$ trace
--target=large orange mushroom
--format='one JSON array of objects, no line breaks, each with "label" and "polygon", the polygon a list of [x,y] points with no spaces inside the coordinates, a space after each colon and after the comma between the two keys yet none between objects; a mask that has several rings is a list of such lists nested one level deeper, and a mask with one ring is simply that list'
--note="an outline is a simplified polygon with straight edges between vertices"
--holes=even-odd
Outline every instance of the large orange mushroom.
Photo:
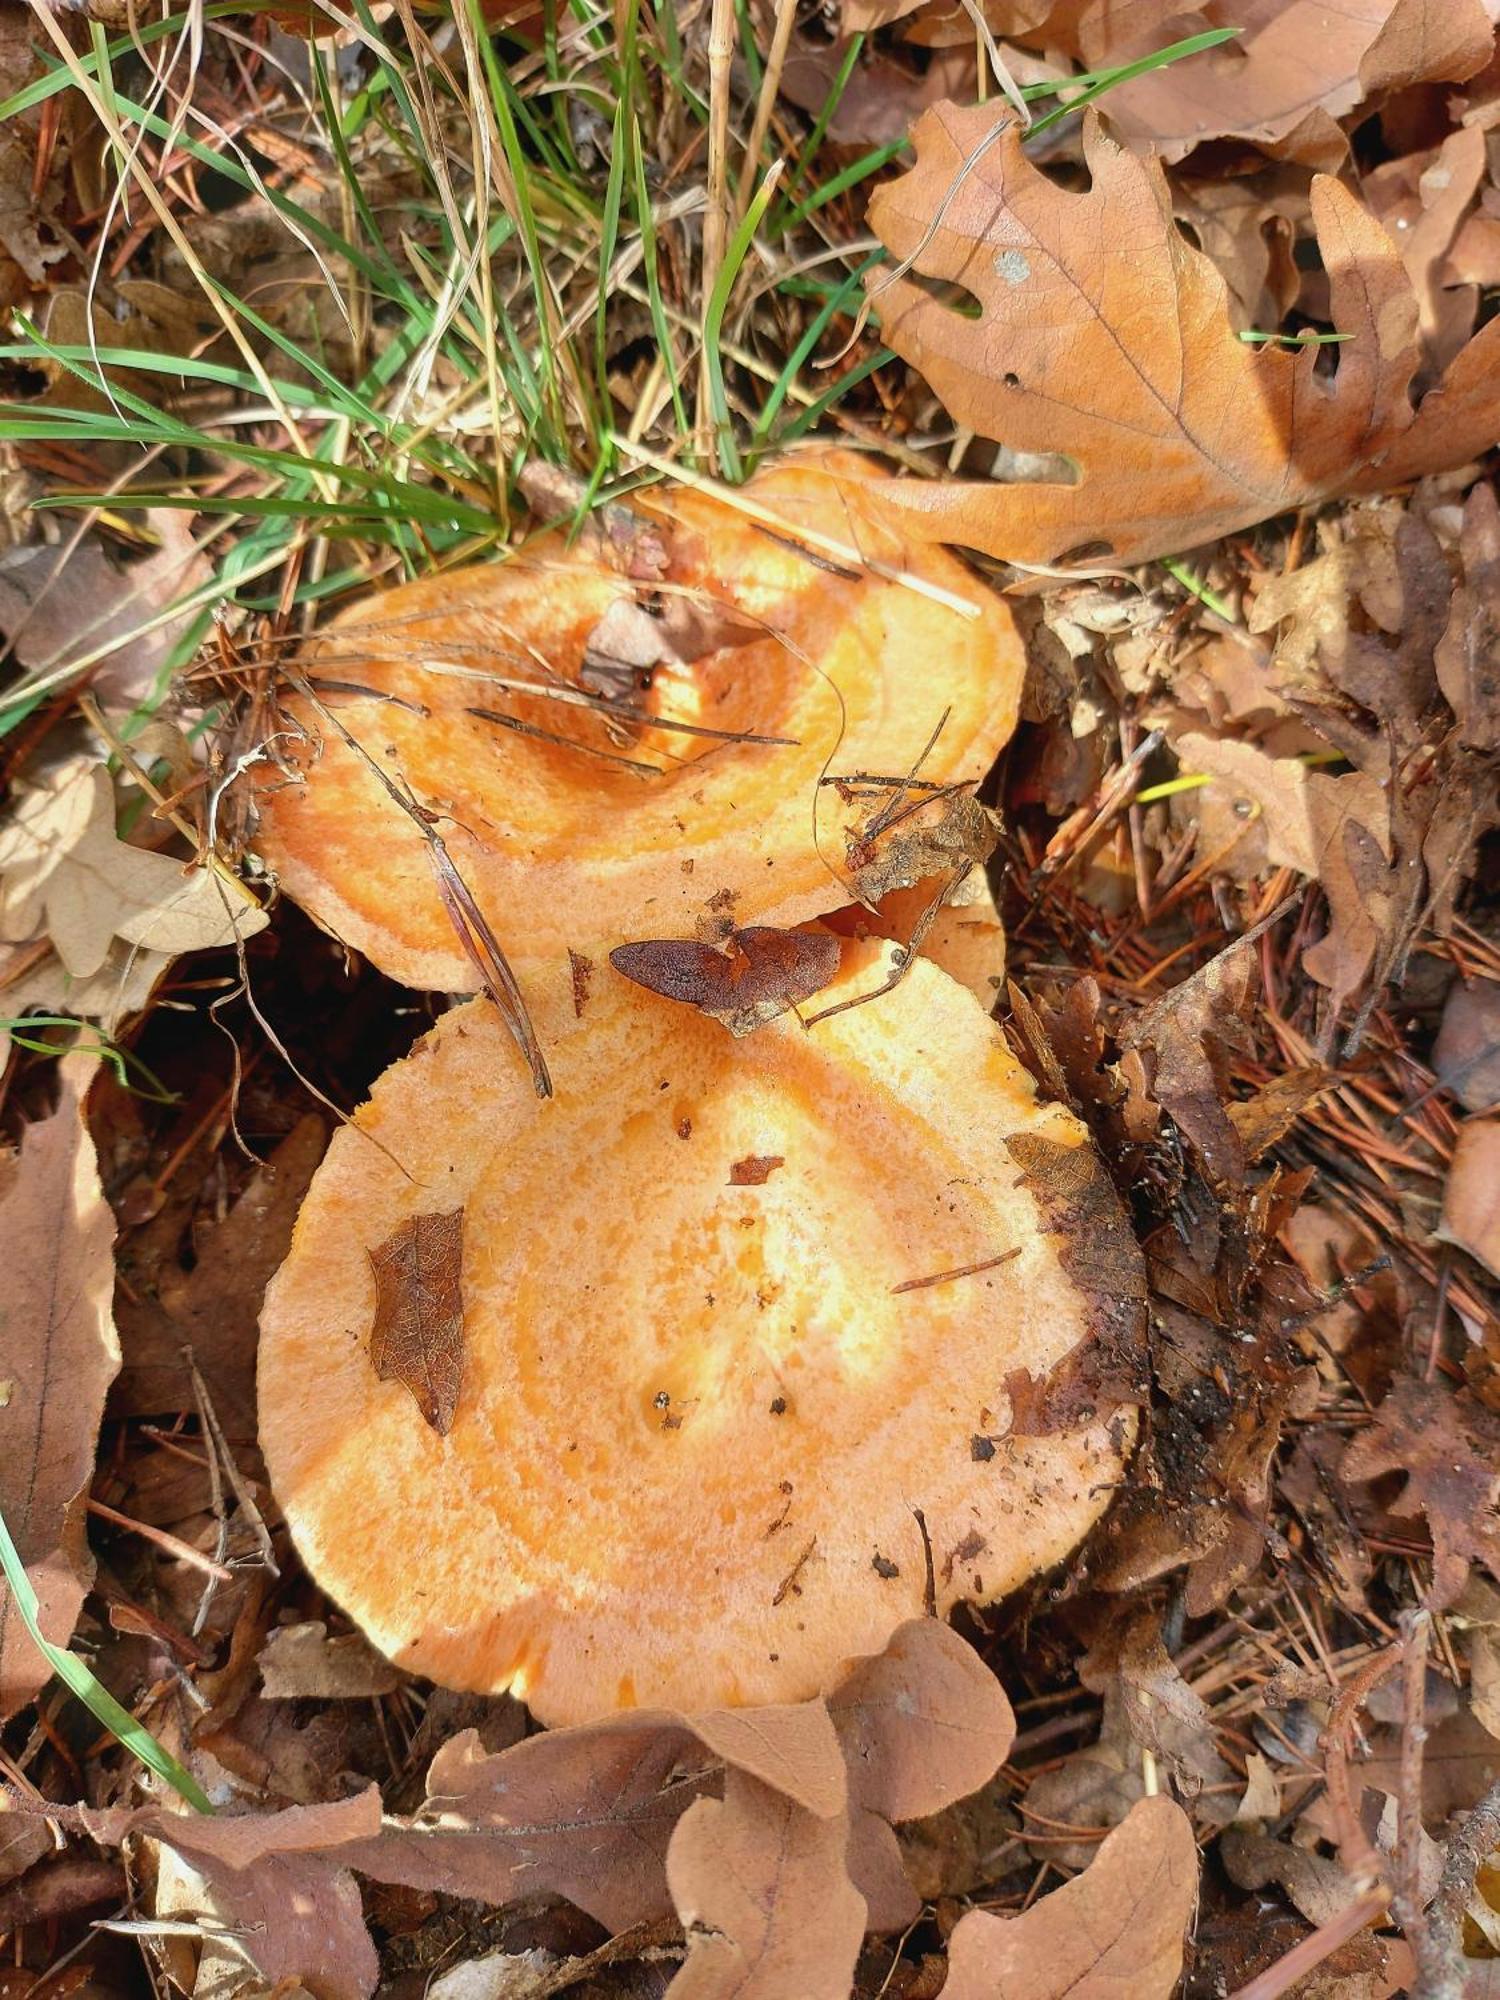
[{"label": "large orange mushroom", "polygon": [[[375,596],[333,622],[298,665],[280,739],[290,771],[259,783],[259,850],[287,890],[332,932],[406,984],[472,992],[480,983],[439,894],[426,827],[437,833],[535,1006],[568,983],[569,952],[592,959],[626,939],[799,923],[844,904],[857,892],[849,859],[872,815],[872,789],[918,772],[925,790],[978,784],[1015,724],[1025,657],[1008,608],[941,550],[909,550],[880,514],[878,476],[850,453],[792,459],[750,482],[739,507],[694,490],[658,489],[637,497],[641,529],[621,552],[603,534],[570,548],[561,533],[540,537],[502,562],[424,579]],[[829,548],[861,551],[862,561],[828,556]]]},{"label": "large orange mushroom", "polygon": [[[913,1615],[996,1599],[1064,1556],[1108,1503],[1134,1424],[1110,1395],[1077,1391],[1078,1365],[1122,1303],[1093,1289],[1114,1245],[1124,1272],[1137,1254],[1122,1212],[1095,1197],[1100,1174],[1080,1123],[1044,1103],[980,1005],[941,970],[919,959],[881,1000],[802,1021],[788,1011],[739,1041],[699,1010],[655,995],[601,965],[577,1026],[554,1046],[555,1102],[541,1106],[495,1011],[476,1001],[449,1012],[334,1139],[265,1303],[260,1354],[261,1437],[277,1498],[310,1571],[393,1660],[457,1688],[516,1691],[547,1724],[573,1723],[628,1705],[708,1706],[805,1698]],[[819,1008],[877,984],[883,946],[818,938],[841,962]],[[1013,1422],[1062,1371],[1076,1390],[1063,1427],[1025,1436]]]}]

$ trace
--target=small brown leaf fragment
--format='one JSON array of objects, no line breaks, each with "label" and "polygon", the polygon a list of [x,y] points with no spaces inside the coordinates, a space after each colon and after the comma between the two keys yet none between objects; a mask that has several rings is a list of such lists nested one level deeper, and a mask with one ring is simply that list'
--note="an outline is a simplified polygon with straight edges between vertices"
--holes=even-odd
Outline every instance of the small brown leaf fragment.
[{"label": "small brown leaf fragment", "polygon": [[568,954],[570,965],[572,1002],[576,1018],[582,1018],[586,1006],[595,963],[588,957],[570,948]]},{"label": "small brown leaf fragment", "polygon": [[671,1990],[677,2000],[847,2000],[867,1916],[865,1902],[848,1878],[844,1859],[849,1828],[843,1816],[822,1820],[757,1780],[730,1769],[722,1800],[700,1799],[683,1815],[668,1850],[667,1871],[672,1897],[689,1937],[689,1955]]},{"label": "small brown leaf fragment", "polygon": [[412,1216],[369,1254],[378,1290],[370,1350],[371,1362],[380,1381],[395,1379],[410,1391],[425,1421],[441,1436],[450,1431],[456,1414],[464,1360],[461,1273],[463,1209]]},{"label": "small brown leaf fragment", "polygon": [[1226,1109],[1228,1051],[1249,1047],[1246,1018],[1256,977],[1255,948],[1243,939],[1225,949],[1186,980],[1141,1010],[1124,1030],[1123,1041],[1128,1049],[1150,1048],[1156,1057],[1152,1092],[1198,1152],[1211,1179],[1219,1185],[1241,1183],[1245,1170],[1244,1146]]},{"label": "small brown leaf fragment", "polygon": [[[119,1348],[112,1317],[114,1221],[102,1194],[95,1150],[84,1121],[83,1102],[93,1064],[71,1056],[59,1066],[60,1094],[56,1112],[26,1128],[18,1157],[0,1163],[0,1239],[5,1243],[6,1279],[0,1313],[0,1353],[9,1390],[0,1407],[0,1508],[39,1599],[42,1631],[54,1644],[67,1645],[93,1570],[84,1530],[84,1507],[107,1388],[119,1366]],[[50,1668],[29,1637],[9,1589],[0,1590],[0,1720],[28,1702],[49,1679]]]},{"label": "small brown leaf fragment", "polygon": [[834,978],[840,962],[840,942],[834,935],[761,926],[730,931],[723,949],[696,939],[649,940],[619,946],[609,954],[612,966],[626,978],[656,994],[694,1006],[737,1036],[745,1035],[819,991]]},{"label": "small brown leaf fragment", "polygon": [[1198,1857],[1188,1816],[1172,1800],[1158,1796],[1141,1800],[1103,1842],[1086,1870],[1015,1918],[1003,1919],[975,1909],[961,1918],[952,1935],[944,2000],[1063,2000],[1169,2000],[1182,1970],[1183,1939],[1197,1899]]},{"label": "small brown leaf fragment", "polygon": [[770,1175],[786,1163],[783,1155],[750,1155],[731,1163],[728,1185],[736,1186],[757,1186],[765,1184]]}]

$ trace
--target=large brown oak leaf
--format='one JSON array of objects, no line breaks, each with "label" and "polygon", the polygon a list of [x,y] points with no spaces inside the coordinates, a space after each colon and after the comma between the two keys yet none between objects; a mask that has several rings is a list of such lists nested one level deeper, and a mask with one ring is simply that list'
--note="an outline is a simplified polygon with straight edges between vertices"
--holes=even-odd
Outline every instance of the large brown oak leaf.
[{"label": "large brown oak leaf", "polygon": [[993,104],[964,109],[939,104],[913,127],[917,165],[873,195],[869,219],[891,253],[927,279],[964,288],[982,307],[975,320],[903,273],[871,281],[887,340],[925,378],[955,418],[979,436],[1026,452],[1061,454],[1077,467],[1077,483],[889,482],[880,493],[915,538],[960,543],[1024,564],[1137,562],[1200,544],[1290,509],[1342,494],[1390,488],[1414,476],[1463,463],[1500,437],[1500,321],[1476,334],[1414,409],[1410,392],[1419,362],[1416,299],[1391,239],[1355,197],[1327,176],[1313,181],[1312,209],[1341,341],[1331,376],[1326,352],[1241,342],[1233,331],[1221,274],[1178,230],[1161,166],[1121,149],[1091,116],[1083,139],[1092,185],[1085,193],[1060,189],[1033,165]]}]

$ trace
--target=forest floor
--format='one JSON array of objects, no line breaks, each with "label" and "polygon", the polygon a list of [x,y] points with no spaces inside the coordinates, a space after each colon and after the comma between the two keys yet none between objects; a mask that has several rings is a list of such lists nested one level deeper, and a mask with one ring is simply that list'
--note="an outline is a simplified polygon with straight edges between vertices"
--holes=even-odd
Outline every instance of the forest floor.
[{"label": "forest floor", "polygon": [[[0,1167],[0,1502],[10,1583],[0,1596],[0,1998],[263,1991],[495,2000],[1044,1996],[1477,2000],[1500,1992],[1500,528],[1488,454],[1500,433],[1500,59],[1480,0],[1113,7],[1105,0],[684,0],[444,5],[0,3],[0,776],[0,1103],[10,1152]],[[994,1016],[1042,1091],[1088,1125],[1143,1256],[1129,1383],[1140,1437],[1109,1512],[1062,1566],[878,1663],[931,1736],[899,1741],[839,1682],[834,1781],[809,1750],[776,1778],[690,1715],[623,1761],[616,1723],[542,1733],[512,1696],[457,1695],[387,1663],[301,1568],[255,1439],[254,1368],[260,1306],[331,1135],[450,1002],[394,981],[273,890],[243,774],[263,767],[310,636],[331,608],[569,524],[578,548],[682,480],[733,508],[747,477],[818,440],[903,474],[883,574],[960,546],[974,590],[1006,595],[1025,651],[1019,723],[980,787],[1006,955]],[[906,1878],[883,1905],[856,1864],[853,1826],[873,1810]]]}]

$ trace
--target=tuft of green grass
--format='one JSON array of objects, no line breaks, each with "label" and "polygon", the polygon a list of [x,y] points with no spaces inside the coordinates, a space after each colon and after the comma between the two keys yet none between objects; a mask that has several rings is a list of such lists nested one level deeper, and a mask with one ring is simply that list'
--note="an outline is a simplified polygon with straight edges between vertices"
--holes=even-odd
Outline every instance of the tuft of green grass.
[{"label": "tuft of green grass", "polygon": [[[767,454],[829,424],[894,357],[875,345],[830,381],[819,358],[857,319],[873,259],[860,226],[867,187],[905,148],[899,141],[848,160],[832,155],[826,137],[866,42],[852,38],[820,108],[791,148],[775,118],[755,120],[763,157],[729,163],[739,196],[710,296],[694,294],[711,84],[703,44],[685,42],[672,0],[625,0],[612,14],[582,0],[546,0],[537,30],[489,31],[478,0],[456,0],[449,29],[402,1],[382,25],[364,0],[324,0],[354,53],[357,74],[311,43],[308,89],[300,101],[267,70],[267,116],[327,171],[324,195],[273,173],[266,157],[201,109],[187,61],[231,33],[240,0],[176,7],[111,39],[96,22],[82,51],[43,25],[35,38],[47,72],[0,104],[0,120],[69,93],[94,112],[119,181],[111,216],[152,214],[219,332],[190,355],[110,344],[107,327],[86,345],[61,345],[21,318],[0,360],[47,371],[56,386],[46,406],[0,403],[0,439],[86,464],[92,452],[138,448],[143,470],[99,487],[56,479],[39,504],[68,513],[180,508],[218,525],[213,579],[152,614],[152,624],[192,613],[201,638],[214,608],[299,622],[324,598],[392,567],[410,576],[488,552],[508,539],[514,473],[532,457],[580,468],[591,505],[629,482],[612,440],[618,434],[695,464],[691,384],[702,381],[713,457],[731,481],[748,476]],[[197,255],[190,213],[170,206],[158,169],[166,151],[242,204],[272,216],[333,305],[349,358],[333,356]],[[1057,99],[1031,128],[1038,134],[1131,78],[1223,43],[1231,29],[1188,37],[1137,63],[1026,89],[1027,100]],[[0,736],[107,654],[103,645],[13,684],[0,703]],[[736,6],[740,53],[753,91],[772,86],[747,8]],[[89,246],[98,273],[115,245],[107,233]]]}]

